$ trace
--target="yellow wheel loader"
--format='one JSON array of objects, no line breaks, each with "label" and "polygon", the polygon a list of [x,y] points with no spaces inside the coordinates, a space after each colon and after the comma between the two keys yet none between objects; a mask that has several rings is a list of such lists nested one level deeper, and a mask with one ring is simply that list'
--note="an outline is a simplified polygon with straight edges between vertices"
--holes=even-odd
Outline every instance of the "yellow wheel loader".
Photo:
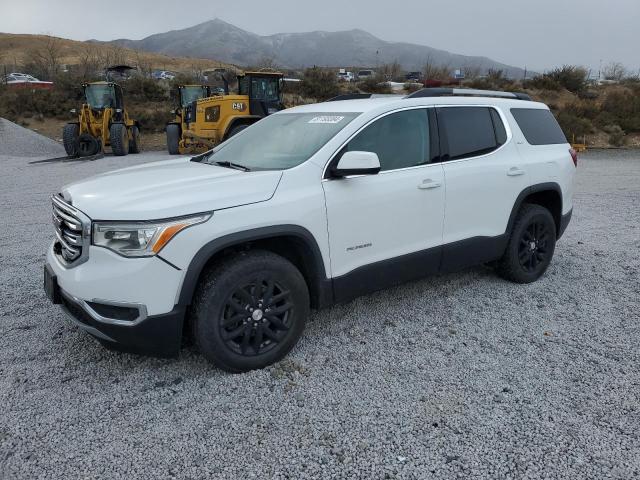
[{"label": "yellow wheel loader", "polygon": [[68,123],[63,129],[63,143],[68,157],[88,157],[104,152],[105,147],[110,146],[114,155],[122,156],[131,153],[140,153],[139,127],[136,121],[130,118],[124,106],[122,88],[117,83],[106,81],[83,83],[84,102],[78,114],[77,122]]},{"label": "yellow wheel loader", "polygon": [[169,154],[201,153],[208,150],[223,141],[238,133],[245,128],[270,114],[283,109],[281,84],[282,85],[283,74],[278,72],[248,72],[237,75],[238,85],[238,95],[229,94],[228,82],[224,78],[226,94],[211,96],[208,87],[199,85],[186,85],[179,88],[180,106],[176,111],[176,118],[166,126],[167,143]]}]

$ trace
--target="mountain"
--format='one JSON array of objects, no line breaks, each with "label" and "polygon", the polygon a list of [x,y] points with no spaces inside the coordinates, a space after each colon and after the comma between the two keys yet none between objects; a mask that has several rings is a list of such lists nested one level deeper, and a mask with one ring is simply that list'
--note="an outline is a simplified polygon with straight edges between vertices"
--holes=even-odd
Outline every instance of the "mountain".
[{"label": "mountain", "polygon": [[285,33],[263,36],[246,31],[219,19],[215,19],[184,29],[155,34],[140,40],[117,39],[112,42],[126,47],[171,55],[214,59],[243,66],[263,64],[267,60],[283,67],[296,68],[316,65],[339,67],[346,66],[373,67],[377,65],[397,61],[407,70],[421,70],[424,64],[446,65],[453,69],[468,67],[478,68],[485,72],[489,69],[503,69],[507,75],[515,77],[522,76],[522,69],[497,62],[486,57],[467,56],[416,44],[384,41],[365,31],[359,29],[336,32],[317,31],[305,33]]}]

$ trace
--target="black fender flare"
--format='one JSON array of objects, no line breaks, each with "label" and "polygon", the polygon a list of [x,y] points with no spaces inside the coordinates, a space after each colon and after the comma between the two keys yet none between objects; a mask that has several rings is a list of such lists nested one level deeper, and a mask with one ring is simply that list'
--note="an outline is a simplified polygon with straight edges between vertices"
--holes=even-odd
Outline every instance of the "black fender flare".
[{"label": "black fender flare", "polygon": [[532,194],[545,191],[554,191],[560,196],[560,216],[562,216],[562,198],[563,200],[562,190],[559,184],[555,182],[547,182],[533,185],[526,188],[518,195],[511,212],[505,232],[506,235],[509,235],[512,229],[517,214],[526,198]]},{"label": "black fender flare", "polygon": [[[318,290],[318,304],[325,305],[332,303],[333,299],[331,281],[327,279],[323,258],[319,247],[313,235],[305,228],[297,225],[286,224],[259,228],[234,233],[217,238],[203,245],[194,256],[186,270],[177,305],[185,306],[190,304],[204,268],[212,257],[223,250],[243,243],[277,237],[295,237],[305,243],[312,253],[312,261],[316,278],[312,280]],[[314,285],[309,285],[310,291]]]}]

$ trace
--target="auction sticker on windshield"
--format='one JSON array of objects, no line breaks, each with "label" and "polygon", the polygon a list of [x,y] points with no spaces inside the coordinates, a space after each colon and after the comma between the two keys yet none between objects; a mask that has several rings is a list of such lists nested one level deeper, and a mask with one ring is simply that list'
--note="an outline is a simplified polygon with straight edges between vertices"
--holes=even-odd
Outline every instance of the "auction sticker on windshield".
[{"label": "auction sticker on windshield", "polygon": [[308,121],[308,123],[313,124],[313,123],[328,124],[336,124],[343,120],[346,117],[342,116],[317,116]]}]

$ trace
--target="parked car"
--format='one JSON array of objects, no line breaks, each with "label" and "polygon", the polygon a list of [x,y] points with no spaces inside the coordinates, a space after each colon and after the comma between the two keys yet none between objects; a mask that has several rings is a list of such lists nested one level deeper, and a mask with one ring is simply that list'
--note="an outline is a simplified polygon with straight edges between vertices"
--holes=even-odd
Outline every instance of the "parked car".
[{"label": "parked car", "polygon": [[3,82],[4,83],[12,88],[20,88],[43,89],[49,89],[53,88],[53,82],[47,81],[42,81],[29,74],[14,72],[4,75]]},{"label": "parked car", "polygon": [[337,78],[339,81],[348,82],[352,82],[356,79],[355,78],[352,72],[338,72],[337,74]]},{"label": "parked car", "polygon": [[419,82],[422,80],[423,76],[422,72],[418,71],[413,71],[415,72],[410,72],[406,74],[406,80],[410,82]]},{"label": "parked car", "polygon": [[357,74],[357,80],[361,80],[359,81],[365,80],[369,78],[375,77],[375,72],[372,70],[359,70]]},{"label": "parked car", "polygon": [[324,307],[403,282],[490,262],[500,276],[517,283],[532,283],[544,274],[572,214],[572,197],[577,158],[548,107],[522,94],[452,89],[422,90],[407,96],[376,97],[299,106],[270,115],[203,155],[130,167],[67,185],[52,197],[55,238],[47,252],[44,283],[47,296],[66,311],[74,323],[107,345],[148,353],[177,354],[186,325],[201,352],[223,369],[236,372],[264,367],[284,357],[299,340],[310,310]]}]

